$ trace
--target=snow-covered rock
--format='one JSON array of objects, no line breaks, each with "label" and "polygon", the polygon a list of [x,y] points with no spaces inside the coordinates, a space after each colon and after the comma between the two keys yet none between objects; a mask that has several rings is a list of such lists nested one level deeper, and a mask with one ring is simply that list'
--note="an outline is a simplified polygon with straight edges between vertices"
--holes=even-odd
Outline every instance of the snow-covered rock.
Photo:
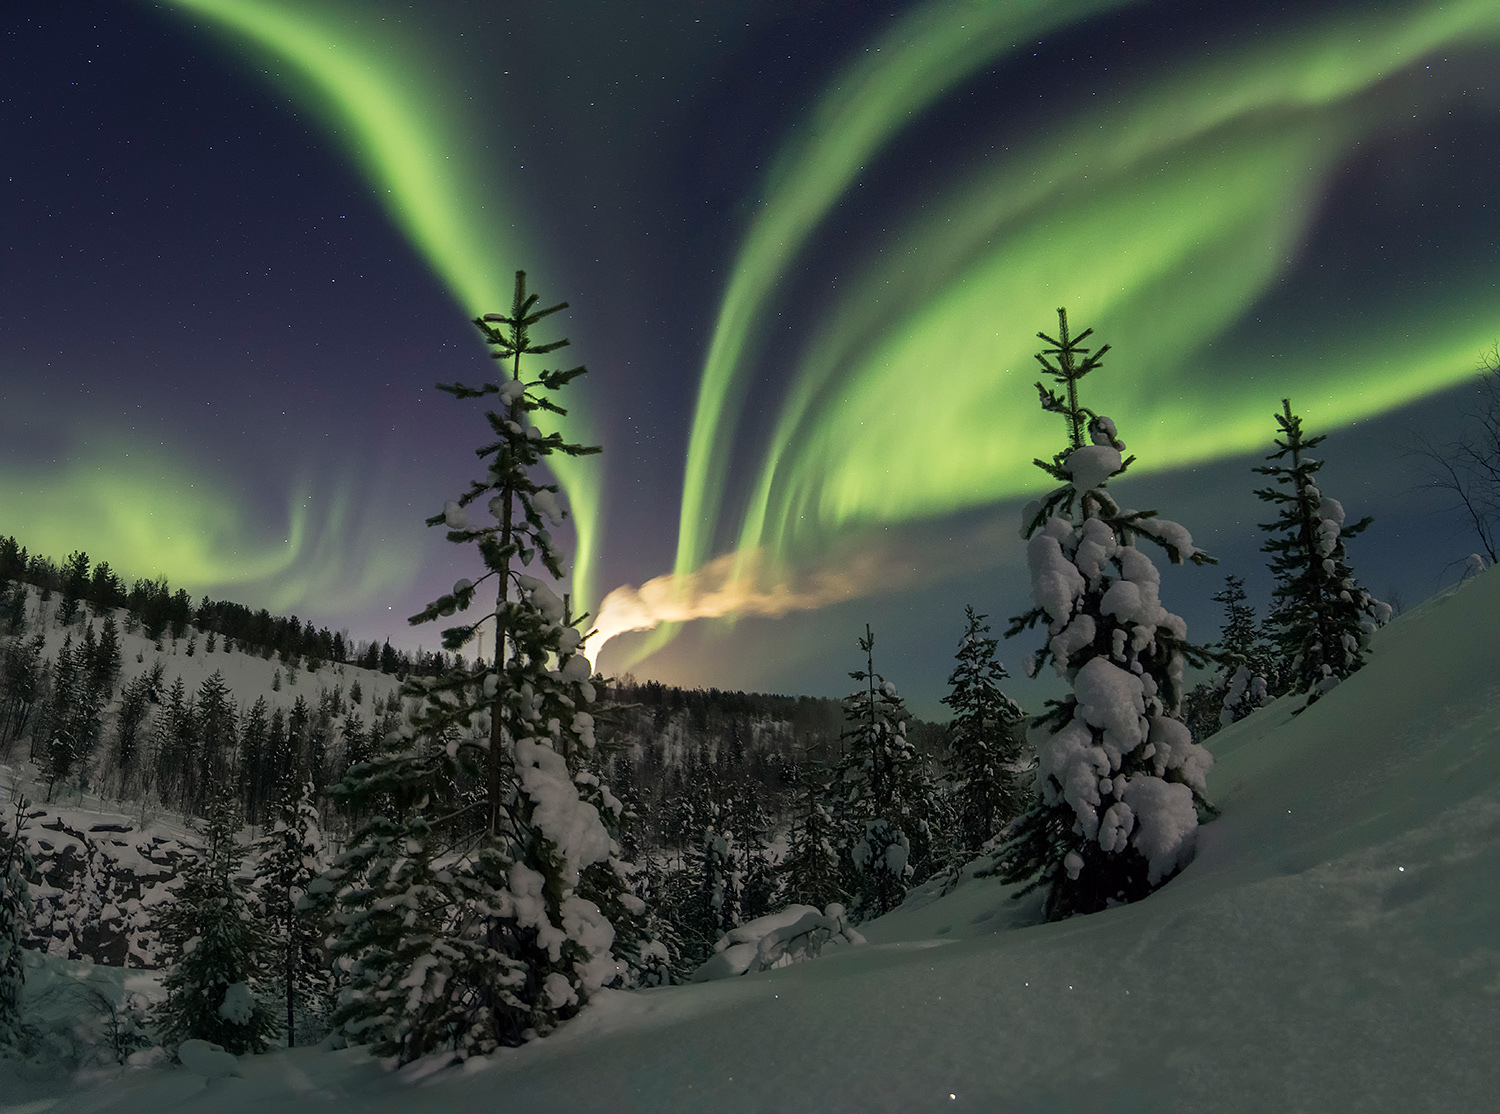
[{"label": "snow-covered rock", "polygon": [[242,1072],[238,1058],[227,1052],[219,1045],[199,1039],[188,1039],[179,1046],[177,1054],[184,1068],[209,1080],[241,1076]]}]

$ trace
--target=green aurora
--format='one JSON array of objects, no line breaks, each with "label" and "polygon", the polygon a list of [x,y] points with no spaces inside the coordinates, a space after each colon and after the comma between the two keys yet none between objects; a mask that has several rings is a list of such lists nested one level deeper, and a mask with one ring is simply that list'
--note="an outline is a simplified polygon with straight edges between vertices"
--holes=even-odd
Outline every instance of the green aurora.
[{"label": "green aurora", "polygon": [[[353,161],[390,216],[467,316],[508,308],[515,270],[523,267],[542,275],[532,286],[549,291],[536,247],[524,235],[525,220],[512,220],[520,207],[507,197],[504,169],[481,157],[486,127],[455,92],[439,85],[435,76],[445,71],[408,27],[398,37],[355,4],[311,5],[272,0],[170,0],[273,69],[268,71],[295,103],[321,121]],[[580,601],[592,599],[593,568],[600,525],[602,475],[597,461],[559,457],[552,466],[569,499],[577,545],[572,576],[573,592]],[[569,440],[591,441],[589,426],[576,408],[556,423]]]},{"label": "green aurora", "polygon": [[25,541],[33,551],[58,559],[77,548],[108,561],[125,578],[166,576],[173,586],[199,590],[227,585],[258,585],[267,605],[283,611],[317,600],[320,606],[335,609],[352,606],[401,582],[418,551],[414,543],[361,544],[351,547],[358,556],[352,567],[347,552],[351,538],[359,538],[347,483],[337,488],[315,516],[310,485],[302,484],[288,500],[285,541],[266,543],[266,530],[248,521],[228,485],[203,464],[134,439],[104,437],[81,441],[56,468],[40,465],[7,473],[0,485],[0,521],[25,523]]},{"label": "green aurora", "polygon": [[[1424,4],[1309,21],[1225,58],[1150,77],[1121,93],[1118,103],[1059,123],[927,202],[820,315],[821,326],[792,362],[791,382],[749,497],[737,543],[748,569],[767,550],[787,564],[799,548],[814,554],[839,527],[917,519],[1022,495],[1040,482],[1030,460],[1050,453],[1057,430],[1034,403],[1034,337],[1061,304],[1114,345],[1119,374],[1105,377],[1094,404],[1115,418],[1142,468],[1160,470],[1253,450],[1266,442],[1267,415],[1285,392],[1324,430],[1378,414],[1462,381],[1500,326],[1487,275],[1441,305],[1405,307],[1377,334],[1299,350],[1278,361],[1274,376],[1205,351],[1292,267],[1328,182],[1360,141],[1402,121],[1448,107],[1459,90],[1439,77],[1401,81],[1422,59],[1490,47],[1500,36],[1500,8],[1485,0],[1437,7]],[[950,33],[984,15],[993,58],[1011,49],[1001,15],[1038,18],[1028,7],[937,4],[917,12],[921,35],[902,27],[835,84],[814,116],[817,126],[779,160],[732,274],[702,380],[685,478],[676,569],[681,577],[703,565],[719,518],[736,408],[750,374],[754,311],[769,304],[816,224],[867,161],[946,86],[932,74],[972,72],[974,40]],[[671,636],[665,627],[639,652],[648,653]]]},{"label": "green aurora", "polygon": [[[1327,188],[1363,144],[1409,121],[1447,112],[1464,92],[1442,61],[1471,61],[1500,40],[1500,9],[1490,0],[1397,4],[1308,17],[1201,61],[1141,76],[956,175],[887,232],[869,235],[858,270],[844,278],[799,348],[775,353],[780,405],[763,443],[735,442],[750,382],[772,362],[763,349],[768,325],[815,237],[879,158],[966,81],[1013,58],[1033,42],[1129,4],[1126,0],[944,0],[916,7],[851,55],[774,159],[732,264],[703,365],[688,442],[674,571],[682,579],[703,568],[729,536],[745,577],[773,581],[867,525],[913,521],[1022,496],[1039,483],[1030,459],[1050,453],[1057,430],[1034,405],[1034,335],[1062,305],[1116,348],[1095,404],[1113,416],[1143,469],[1162,470],[1255,450],[1266,441],[1267,415],[1284,392],[1324,430],[1388,411],[1463,380],[1500,327],[1489,276],[1449,276],[1446,298],[1393,308],[1352,340],[1334,331],[1277,359],[1274,376],[1217,345],[1294,268]],[[311,5],[282,0],[170,0],[180,12],[242,53],[330,135],[465,316],[505,306],[513,269],[527,265],[546,293],[548,259],[529,235],[524,203],[487,137],[517,121],[485,119],[448,79],[438,40],[346,0]],[[80,539],[121,566],[201,585],[266,581],[286,606],[329,592],[352,600],[399,581],[418,546],[381,544],[353,583],[333,578],[331,545],[350,520],[346,495],[310,512],[304,492],[290,496],[285,542],[251,543],[225,487],[133,440],[87,453],[61,468],[7,478],[0,514],[24,526],[33,547],[64,552]],[[557,462],[578,536],[572,589],[581,602],[597,601],[603,476],[598,459]],[[576,410],[562,427],[570,439],[595,440]],[[750,464],[732,504],[727,496],[733,460]],[[664,626],[641,653],[672,636]]]}]

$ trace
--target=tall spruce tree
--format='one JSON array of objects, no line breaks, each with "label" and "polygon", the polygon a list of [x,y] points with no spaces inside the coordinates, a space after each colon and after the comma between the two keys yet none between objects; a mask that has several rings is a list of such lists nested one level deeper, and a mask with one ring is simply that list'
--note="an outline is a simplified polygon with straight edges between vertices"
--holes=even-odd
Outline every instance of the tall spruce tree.
[{"label": "tall spruce tree", "polygon": [[1024,740],[1024,712],[999,686],[1008,675],[996,656],[998,640],[989,636],[990,628],[970,605],[966,609],[966,629],[956,654],[956,664],[948,680],[950,691],[942,700],[955,713],[947,731],[956,785],[954,789],[955,829],[952,848],[963,862],[974,857],[990,839],[1026,807],[1026,793],[1020,781]]},{"label": "tall spruce tree", "polygon": [[275,819],[257,842],[256,890],[263,921],[269,937],[267,975],[277,986],[284,1009],[284,1029],[289,1047],[296,1045],[299,1035],[319,1039],[323,1033],[324,1013],[330,992],[329,968],[323,946],[324,932],[314,905],[305,902],[309,889],[325,868],[320,827],[311,783],[287,778],[278,788]]},{"label": "tall spruce tree", "polygon": [[1273,478],[1274,486],[1256,490],[1255,495],[1278,509],[1276,521],[1260,525],[1271,535],[1263,545],[1276,581],[1268,624],[1280,651],[1288,690],[1307,694],[1305,708],[1362,666],[1370,635],[1389,618],[1391,609],[1359,586],[1350,567],[1344,543],[1366,529],[1373,520],[1368,516],[1349,526],[1340,501],[1323,495],[1313,479],[1324,463],[1306,454],[1325,440],[1324,436],[1303,439],[1301,418],[1293,414],[1286,398],[1281,412],[1275,415],[1280,434],[1275,441],[1277,449],[1265,458],[1273,463],[1253,470]]},{"label": "tall spruce tree", "polygon": [[[349,992],[333,1019],[352,1039],[373,1041],[380,1052],[406,1060],[447,1047],[460,1058],[543,1035],[577,1012],[591,992],[622,973],[611,950],[616,930],[600,907],[618,903],[626,888],[617,845],[599,811],[610,799],[593,765],[592,672],[569,601],[525,569],[535,563],[554,581],[562,579],[564,559],[548,527],[566,518],[553,485],[534,475],[549,455],[598,452],[532,425],[535,414],[566,414],[550,397],[586,369],[544,370],[523,378],[523,360],[553,352],[568,342],[536,343],[531,329],[567,303],[540,309],[517,271],[512,311],[475,320],[505,372],[484,386],[439,385],[460,400],[498,396],[500,410],[485,413],[494,438],[476,451],[489,471],[427,522],[447,527],[449,541],[477,546],[484,570],[476,580],[464,579],[410,621],[427,622],[470,608],[485,580],[495,581],[496,603],[479,620],[444,629],[443,647],[456,651],[491,623],[498,652],[490,664],[407,681],[412,723],[369,761],[352,767],[334,795],[366,819],[328,877],[340,887],[336,951],[354,964]],[[470,517],[482,506],[490,518]]]},{"label": "tall spruce tree", "polygon": [[29,803],[24,796],[14,792],[11,803],[13,816],[8,826],[5,815],[0,814],[0,1049],[18,1046],[24,1033],[21,1017],[25,978],[20,944],[27,927],[31,910],[29,883],[32,866],[24,831]]},{"label": "tall spruce tree", "polygon": [[1092,351],[1083,344],[1093,330],[1070,336],[1065,310],[1059,309],[1059,336],[1038,335],[1048,346],[1036,357],[1063,393],[1037,383],[1043,409],[1063,416],[1068,426],[1068,444],[1050,460],[1035,463],[1062,485],[1026,508],[1023,518],[1035,607],[1012,621],[1009,636],[1043,623],[1048,639],[1029,661],[1029,675],[1050,661],[1072,690],[1032,720],[1027,737],[1039,756],[1034,798],[1028,810],[1013,826],[997,872],[1006,883],[1025,883],[1017,895],[1043,888],[1046,916],[1055,920],[1143,897],[1178,871],[1191,856],[1211,758],[1179,718],[1184,664],[1205,664],[1209,655],[1186,641],[1186,623],[1160,605],[1160,572],[1135,542],[1144,537],[1163,547],[1173,563],[1209,561],[1181,525],[1119,506],[1104,485],[1128,467],[1114,423],[1079,402],[1078,383],[1100,367],[1108,345]]},{"label": "tall spruce tree", "polygon": [[158,921],[161,938],[171,964],[163,983],[167,995],[157,1014],[165,1043],[177,1044],[189,1039],[207,1040],[234,1054],[264,1051],[278,1032],[278,1022],[263,984],[269,945],[264,926],[250,914],[245,889],[237,877],[243,854],[236,840],[241,815],[232,788],[223,785],[210,798],[204,832],[205,854],[186,868],[174,900],[162,908]]},{"label": "tall spruce tree", "polygon": [[122,797],[134,783],[138,772],[141,730],[148,714],[153,681],[151,672],[136,676],[122,687],[120,703],[115,716],[114,742],[109,755],[119,793]]},{"label": "tall spruce tree", "polygon": [[911,882],[931,872],[941,836],[932,821],[941,814],[936,789],[927,773],[926,760],[906,736],[906,708],[894,685],[873,669],[874,637],[868,626],[858,645],[867,657],[865,668],[849,673],[861,686],[845,699],[846,728],[841,735],[845,748],[834,787],[838,814],[844,825],[852,911],[864,920],[881,915],[900,905]]},{"label": "tall spruce tree", "polygon": [[38,703],[43,697],[43,653],[45,646],[45,633],[40,631],[28,639],[16,638],[0,647],[0,759],[8,756],[10,749],[35,721]]}]

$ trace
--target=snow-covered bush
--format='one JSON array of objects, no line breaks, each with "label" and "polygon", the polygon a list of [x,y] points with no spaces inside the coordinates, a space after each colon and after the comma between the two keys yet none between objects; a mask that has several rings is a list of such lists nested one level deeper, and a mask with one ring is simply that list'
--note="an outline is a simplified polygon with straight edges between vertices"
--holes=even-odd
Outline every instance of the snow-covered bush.
[{"label": "snow-covered bush", "polygon": [[1029,674],[1050,662],[1072,691],[1033,720],[1026,736],[1038,755],[1034,801],[1013,826],[997,871],[1006,882],[1025,883],[1021,893],[1044,888],[1046,916],[1053,920],[1141,898],[1176,873],[1191,857],[1211,759],[1180,719],[1184,665],[1206,661],[1203,651],[1187,643],[1184,621],[1159,602],[1160,573],[1136,541],[1143,537],[1163,547],[1173,563],[1209,561],[1181,525],[1119,506],[1103,485],[1129,467],[1113,421],[1078,405],[1076,382],[1099,365],[1108,345],[1091,354],[1080,344],[1092,331],[1070,338],[1064,311],[1059,310],[1060,336],[1037,358],[1066,390],[1065,398],[1038,384],[1044,409],[1066,417],[1071,443],[1050,462],[1036,462],[1063,485],[1026,509],[1023,520],[1035,607],[1012,622],[1009,635],[1043,624],[1048,639],[1029,661]]},{"label": "snow-covered bush", "polygon": [[737,926],[715,943],[715,954],[693,972],[691,982],[704,982],[777,968],[816,958],[826,946],[863,944],[866,940],[849,923],[844,907],[838,903],[831,903],[822,911],[807,905],[794,905]]}]

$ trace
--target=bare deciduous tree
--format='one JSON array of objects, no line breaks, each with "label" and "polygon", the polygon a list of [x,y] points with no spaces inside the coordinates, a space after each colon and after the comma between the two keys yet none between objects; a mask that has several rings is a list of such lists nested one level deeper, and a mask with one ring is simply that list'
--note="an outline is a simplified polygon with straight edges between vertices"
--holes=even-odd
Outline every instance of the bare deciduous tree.
[{"label": "bare deciduous tree", "polygon": [[1471,523],[1490,565],[1500,560],[1500,344],[1481,356],[1481,374],[1474,397],[1462,407],[1462,423],[1454,440],[1442,443],[1424,435],[1416,436],[1410,451],[1433,486],[1450,495],[1454,501],[1451,509],[1458,511]]}]

